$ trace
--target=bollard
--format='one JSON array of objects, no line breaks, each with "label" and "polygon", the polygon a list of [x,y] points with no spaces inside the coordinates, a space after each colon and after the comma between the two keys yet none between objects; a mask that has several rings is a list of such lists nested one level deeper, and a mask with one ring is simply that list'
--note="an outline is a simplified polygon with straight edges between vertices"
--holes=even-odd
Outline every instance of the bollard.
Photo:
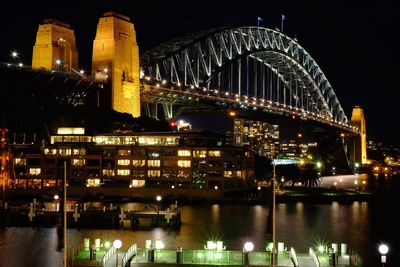
[{"label": "bollard", "polygon": [[87,206],[85,202],[83,205],[83,211],[86,211],[87,210]]},{"label": "bollard", "polygon": [[99,248],[100,246],[100,239],[98,238],[96,239],[95,240],[95,248]]},{"label": "bollard", "polygon": [[148,262],[154,262],[154,246],[155,245],[151,244],[149,249],[148,250]]},{"label": "bollard", "polygon": [[178,264],[182,264],[183,262],[183,251],[182,247],[178,247],[177,250],[176,259],[176,263]]},{"label": "bollard", "polygon": [[78,217],[79,219],[80,215],[78,211],[78,207],[76,204],[73,216],[74,218],[74,222],[77,223],[78,221]]},{"label": "bollard", "polygon": [[347,255],[347,244],[345,243],[341,243],[341,255]]},{"label": "bollard", "polygon": [[284,242],[278,242],[277,249],[278,247],[278,252],[283,252],[284,250]]},{"label": "bollard", "polygon": [[90,249],[90,260],[96,260],[96,245],[94,244],[93,243]]},{"label": "bollard", "polygon": [[110,211],[114,210],[113,209],[113,204],[111,202],[109,206],[110,207]]},{"label": "bollard", "polygon": [[34,217],[35,217],[35,215],[33,207],[33,203],[30,203],[29,214],[28,212],[29,222],[32,222]]},{"label": "bollard", "polygon": [[4,205],[4,209],[7,210],[8,206],[8,202],[5,202]]},{"label": "bollard", "polygon": [[336,254],[334,248],[330,247],[332,248],[328,248],[329,262],[329,266],[336,266]]},{"label": "bollard", "polygon": [[85,251],[89,251],[90,245],[90,239],[89,238],[85,238],[84,241],[84,249]]},{"label": "bollard", "polygon": [[243,264],[244,265],[246,266],[249,265],[249,252],[245,250],[243,250],[242,258]]}]

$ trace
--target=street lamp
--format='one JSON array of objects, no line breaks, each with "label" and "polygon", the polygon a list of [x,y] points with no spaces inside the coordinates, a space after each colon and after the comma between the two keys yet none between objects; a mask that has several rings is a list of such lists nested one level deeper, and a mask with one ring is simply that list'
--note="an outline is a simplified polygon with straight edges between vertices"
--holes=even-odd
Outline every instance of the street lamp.
[{"label": "street lamp", "polygon": [[272,187],[272,245],[273,243],[272,250],[272,262],[271,266],[274,267],[275,267],[276,261],[275,263],[276,246],[275,223],[275,185],[276,173],[275,169],[276,167],[274,162],[273,164],[273,168]]},{"label": "street lamp", "polygon": [[385,244],[381,244],[378,249],[381,255],[381,259],[382,267],[384,266],[384,263],[386,263],[386,254],[388,253],[389,249],[389,247]]},{"label": "street lamp", "polygon": [[118,248],[119,250],[122,246],[122,241],[118,239],[113,242],[113,246],[116,250],[116,267],[118,267]]},{"label": "street lamp", "polygon": [[247,242],[244,244],[243,251],[243,264],[245,265],[249,265],[249,252],[253,251],[254,247],[254,244],[251,242]]},{"label": "street lamp", "polygon": [[161,204],[159,204],[162,199],[163,198],[159,195],[156,196],[157,204],[157,218],[158,220],[159,210],[159,205]]}]

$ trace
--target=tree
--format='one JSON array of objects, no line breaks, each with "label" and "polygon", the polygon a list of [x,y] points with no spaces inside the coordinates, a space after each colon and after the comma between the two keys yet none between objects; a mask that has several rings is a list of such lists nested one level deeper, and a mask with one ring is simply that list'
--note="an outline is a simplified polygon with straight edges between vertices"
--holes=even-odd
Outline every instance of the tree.
[{"label": "tree", "polygon": [[313,164],[304,164],[300,169],[300,175],[302,183],[306,186],[312,187],[313,186],[319,187],[319,181],[320,183],[318,171]]}]

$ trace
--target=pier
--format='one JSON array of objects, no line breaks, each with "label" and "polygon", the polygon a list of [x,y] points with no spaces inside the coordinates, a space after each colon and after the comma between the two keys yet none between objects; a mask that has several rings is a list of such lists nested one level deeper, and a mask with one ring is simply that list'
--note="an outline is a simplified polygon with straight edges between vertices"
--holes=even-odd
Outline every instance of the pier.
[{"label": "pier", "polygon": [[[179,227],[181,223],[181,212],[176,203],[172,206],[161,210],[159,205],[149,204],[145,204],[144,207],[138,210],[124,210],[112,204],[98,206],[94,208],[84,204],[81,209],[77,204],[73,203],[67,207],[67,224],[69,228],[123,228],[125,223],[130,222],[131,228],[135,230],[138,226],[146,221],[152,226],[157,226],[161,225],[173,227]],[[57,224],[57,220],[61,215],[59,211],[59,207],[53,203],[48,203],[45,205],[38,205],[35,200],[31,203],[16,206],[6,205],[0,207],[0,225],[5,226],[17,226],[48,227],[52,227]]]}]

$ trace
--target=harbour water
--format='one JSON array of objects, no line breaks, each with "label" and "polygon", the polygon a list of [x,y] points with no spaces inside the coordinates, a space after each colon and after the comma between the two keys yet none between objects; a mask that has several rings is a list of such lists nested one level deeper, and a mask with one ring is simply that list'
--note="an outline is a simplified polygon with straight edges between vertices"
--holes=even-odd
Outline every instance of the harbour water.
[{"label": "harbour water", "polygon": [[[396,249],[398,245],[394,231],[396,223],[390,211],[390,202],[384,201],[378,203],[354,202],[350,204],[343,204],[335,202],[328,204],[304,204],[300,202],[287,204],[277,204],[276,215],[276,224],[277,240],[285,243],[288,248],[293,247],[299,252],[306,252],[310,244],[315,244],[319,242],[334,243],[347,243],[350,250],[354,248],[364,259],[364,267],[378,266],[380,258],[377,249],[378,242],[387,241],[391,247],[391,252],[388,256],[388,262],[386,266],[397,266],[398,261]],[[176,230],[165,227],[152,228],[150,224],[142,224],[137,230],[131,230],[128,224],[124,229],[118,230],[68,229],[68,246],[76,247],[83,243],[84,238],[108,240],[121,239],[123,244],[122,249],[127,249],[129,245],[136,242],[139,247],[143,247],[147,239],[155,240],[160,239],[164,241],[166,248],[175,248],[179,246],[186,248],[203,248],[207,240],[216,239],[224,241],[226,248],[232,250],[241,250],[244,242],[251,240],[255,245],[255,250],[263,250],[268,236],[267,229],[268,205],[238,205],[207,204],[192,206],[181,206],[182,216],[182,226]],[[62,266],[62,251],[58,251],[58,241],[56,228],[43,228],[39,229],[11,227],[0,229],[0,267],[13,267],[36,266],[49,267]],[[136,203],[126,203],[120,207],[129,210],[142,204]]]},{"label": "harbour water", "polygon": [[[276,227],[277,241],[284,242],[286,247],[294,247],[296,251],[302,253],[307,252],[309,246],[318,243],[348,243],[348,250],[354,250],[363,258],[365,267],[381,266],[378,245],[382,242],[386,242],[390,247],[385,267],[400,267],[398,228],[400,224],[397,213],[400,196],[400,189],[398,176],[391,178],[384,176],[376,177],[359,177],[357,184],[362,185],[362,181],[367,181],[368,190],[374,189],[378,196],[369,202],[348,202],[344,203],[334,202],[321,204],[308,202],[286,203],[279,203],[276,207]],[[242,250],[243,244],[247,241],[253,241],[256,250],[264,250],[268,236],[268,220],[269,208],[267,204],[257,205],[235,204],[215,204],[205,203],[201,205],[180,205],[182,225],[177,229],[172,229],[166,226],[153,228],[150,222],[141,223],[137,229],[132,230],[128,222],[119,230],[91,229],[68,229],[68,248],[82,246],[84,238],[110,240],[120,239],[123,243],[122,250],[127,249],[133,242],[143,249],[146,240],[163,240],[166,248],[174,249],[179,246],[189,249],[202,249],[208,240],[222,240],[227,250]],[[49,267],[62,266],[62,251],[58,247],[58,238],[56,228],[9,227],[0,229],[0,267]],[[339,186],[353,188],[356,177],[338,177],[330,177],[325,180],[325,186],[336,181]],[[139,210],[143,203],[124,203],[119,206],[125,210]]]}]

